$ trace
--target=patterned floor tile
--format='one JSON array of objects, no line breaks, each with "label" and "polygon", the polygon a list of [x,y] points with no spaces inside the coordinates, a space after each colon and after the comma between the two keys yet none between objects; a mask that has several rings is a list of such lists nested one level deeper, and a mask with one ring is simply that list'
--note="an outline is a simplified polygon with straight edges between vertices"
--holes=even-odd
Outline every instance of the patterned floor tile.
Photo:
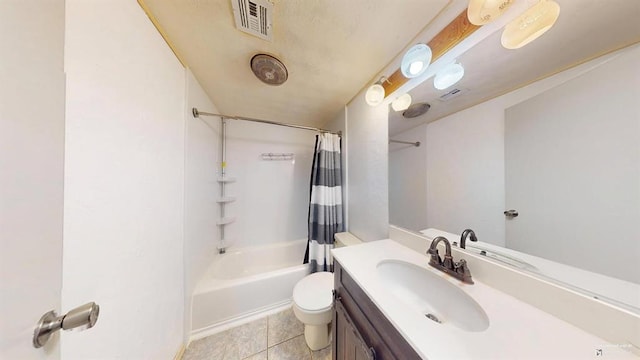
[{"label": "patterned floor tile", "polygon": [[194,341],[188,347],[183,357],[183,360],[235,360],[244,359],[258,353],[264,352],[266,356],[267,342],[267,317],[254,321],[208,337]]},{"label": "patterned floor tile", "polygon": [[218,359],[223,359],[226,346],[229,344],[227,331],[222,333],[216,334],[205,338],[194,341],[190,343],[183,356],[182,360],[195,360]]},{"label": "patterned floor tile", "polygon": [[272,347],[268,348],[268,360],[311,360],[311,351],[307,346],[303,335],[301,335]]},{"label": "patterned floor tile", "polygon": [[312,351],[312,360],[331,360],[332,356],[331,345],[330,345],[325,348],[320,350],[314,351]]},{"label": "patterned floor tile", "polygon": [[242,360],[267,360],[267,352],[266,350],[264,351],[259,353],[246,358]]},{"label": "patterned floor tile", "polygon": [[239,360],[258,353],[267,349],[267,317],[254,321],[229,330],[233,339],[238,346],[238,350]]},{"label": "patterned floor tile", "polygon": [[293,338],[302,334],[304,330],[304,325],[296,318],[292,308],[286,310],[269,316],[268,319],[268,346],[270,347]]}]

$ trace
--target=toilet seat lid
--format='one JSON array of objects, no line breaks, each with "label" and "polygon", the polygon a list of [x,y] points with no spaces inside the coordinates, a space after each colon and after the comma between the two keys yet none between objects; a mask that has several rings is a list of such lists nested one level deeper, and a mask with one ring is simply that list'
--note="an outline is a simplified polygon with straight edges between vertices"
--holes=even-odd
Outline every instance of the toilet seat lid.
[{"label": "toilet seat lid", "polygon": [[293,290],[293,300],[299,308],[310,311],[317,311],[326,309],[332,306],[333,298],[332,291],[334,287],[333,278],[333,273],[329,272],[317,272],[305,277],[296,284]]}]

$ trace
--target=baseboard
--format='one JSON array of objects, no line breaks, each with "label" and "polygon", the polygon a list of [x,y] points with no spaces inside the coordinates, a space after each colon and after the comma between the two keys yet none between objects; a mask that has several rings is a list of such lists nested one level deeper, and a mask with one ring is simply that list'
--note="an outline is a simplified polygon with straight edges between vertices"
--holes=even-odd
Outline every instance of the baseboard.
[{"label": "baseboard", "polygon": [[292,305],[292,299],[287,299],[287,300],[280,302],[243,314],[239,316],[222,321],[200,329],[192,330],[189,339],[189,343],[196,340],[219,333],[224,331],[250,322],[287,309]]},{"label": "baseboard", "polygon": [[182,359],[185,352],[186,348],[185,344],[181,344],[180,348],[179,349],[174,358],[174,360],[180,360]]}]

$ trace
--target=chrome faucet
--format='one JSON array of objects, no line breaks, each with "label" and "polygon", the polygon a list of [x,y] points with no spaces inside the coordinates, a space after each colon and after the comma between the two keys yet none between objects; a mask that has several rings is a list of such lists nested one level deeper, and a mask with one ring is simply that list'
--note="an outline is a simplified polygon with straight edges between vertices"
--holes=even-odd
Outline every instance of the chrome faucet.
[{"label": "chrome faucet", "polygon": [[477,242],[478,240],[474,231],[470,229],[465,229],[462,233],[460,240],[460,248],[465,249],[466,249],[466,240],[469,236],[469,240],[473,242]]},{"label": "chrome faucet", "polygon": [[[471,274],[466,263],[466,260],[462,259],[458,262],[454,262],[451,253],[451,246],[448,240],[444,237],[438,236],[432,242],[427,252],[430,257],[429,265],[454,277],[464,282],[464,283],[473,284]],[[444,242],[446,247],[444,259],[440,258],[437,246],[442,241]]]}]

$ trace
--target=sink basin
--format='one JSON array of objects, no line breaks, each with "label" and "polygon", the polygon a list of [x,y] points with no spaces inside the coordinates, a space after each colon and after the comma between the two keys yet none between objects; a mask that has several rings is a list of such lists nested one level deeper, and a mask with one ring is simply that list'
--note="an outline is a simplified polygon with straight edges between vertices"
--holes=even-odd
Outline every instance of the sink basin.
[{"label": "sink basin", "polygon": [[454,284],[429,270],[408,262],[397,260],[385,260],[378,263],[377,272],[382,283],[388,288],[389,292],[398,298],[403,304],[416,310],[416,316],[421,316],[427,321],[434,321],[443,325],[450,325],[469,332],[480,332],[486,330],[489,326],[489,320],[485,312],[477,302]]}]

